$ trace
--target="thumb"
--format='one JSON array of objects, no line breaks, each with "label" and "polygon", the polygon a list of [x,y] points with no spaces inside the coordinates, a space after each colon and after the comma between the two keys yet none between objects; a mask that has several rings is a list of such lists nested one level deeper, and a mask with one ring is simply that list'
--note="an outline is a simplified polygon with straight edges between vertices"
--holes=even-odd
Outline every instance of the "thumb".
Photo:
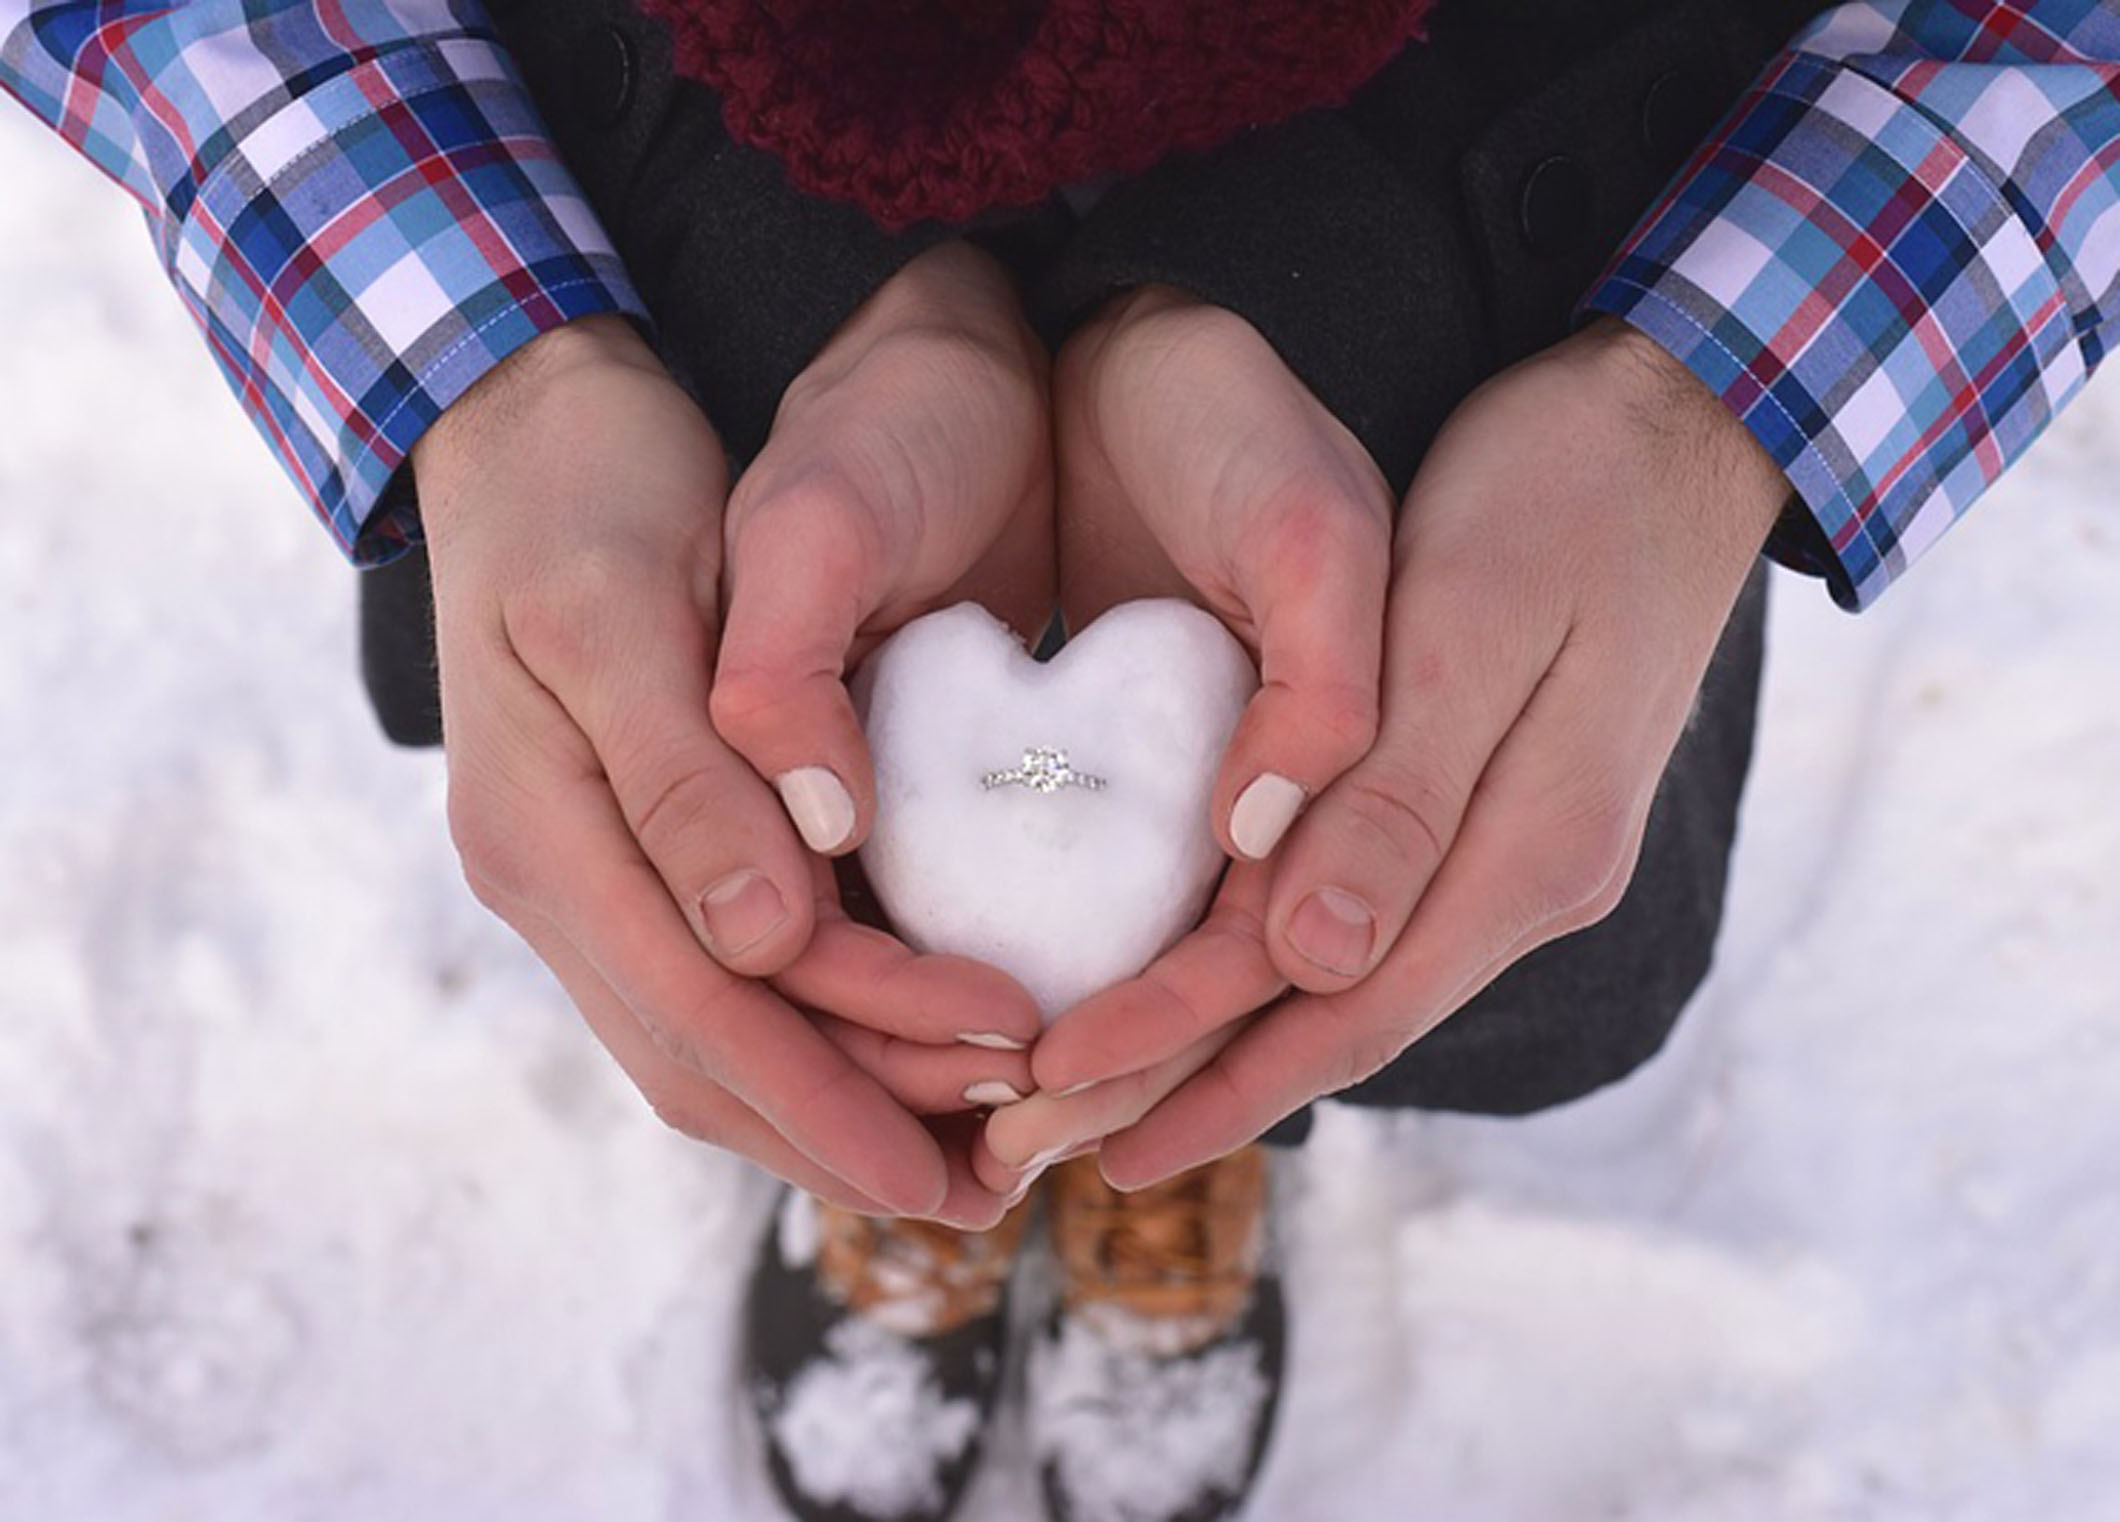
[{"label": "thumb", "polygon": [[1329,491],[1290,507],[1263,538],[1238,584],[1256,626],[1262,684],[1248,705],[1229,744],[1217,784],[1214,809],[1225,848],[1240,859],[1259,860],[1271,854],[1306,804],[1367,753],[1377,736],[1384,619],[1390,562],[1388,517]]},{"label": "thumb", "polygon": [[844,682],[851,647],[870,607],[871,574],[879,553],[866,509],[843,478],[820,473],[770,488],[767,496],[738,493],[731,503],[725,563],[725,618],[709,713],[724,740],[774,786],[805,844],[822,855],[843,855],[864,840],[874,813],[874,785],[868,746]]}]

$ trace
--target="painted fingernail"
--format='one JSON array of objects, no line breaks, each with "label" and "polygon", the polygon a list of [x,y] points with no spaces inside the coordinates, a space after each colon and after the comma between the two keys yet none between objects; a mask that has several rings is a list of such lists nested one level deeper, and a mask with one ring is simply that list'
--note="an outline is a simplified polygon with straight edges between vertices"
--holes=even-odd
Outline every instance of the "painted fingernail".
[{"label": "painted fingernail", "polygon": [[764,941],[789,919],[787,906],[779,890],[770,878],[755,870],[747,869],[727,875],[705,891],[699,901],[699,912],[708,949],[719,958],[735,957]]},{"label": "painted fingernail", "polygon": [[1020,1052],[1028,1049],[1028,1043],[997,1033],[985,1032],[966,1032],[957,1034],[955,1040],[960,1043],[984,1049],[1010,1052]]},{"label": "painted fingernail", "polygon": [[802,767],[783,774],[774,782],[788,813],[807,845],[820,854],[829,854],[843,846],[853,832],[856,817],[853,799],[843,784],[831,770],[821,767]]},{"label": "painted fingernail", "polygon": [[1238,797],[1230,815],[1230,836],[1240,855],[1257,861],[1271,854],[1303,808],[1307,794],[1296,782],[1274,773],[1264,773],[1249,784]]},{"label": "painted fingernail", "polygon": [[966,1103],[975,1107],[993,1108],[1021,1102],[1025,1096],[1003,1080],[974,1082],[963,1090],[963,1097]]},{"label": "painted fingernail", "polygon": [[1376,940],[1376,917],[1364,900],[1334,887],[1316,889],[1302,901],[1290,919],[1287,932],[1290,943],[1301,956],[1322,969],[1339,976],[1360,976],[1368,972]]}]

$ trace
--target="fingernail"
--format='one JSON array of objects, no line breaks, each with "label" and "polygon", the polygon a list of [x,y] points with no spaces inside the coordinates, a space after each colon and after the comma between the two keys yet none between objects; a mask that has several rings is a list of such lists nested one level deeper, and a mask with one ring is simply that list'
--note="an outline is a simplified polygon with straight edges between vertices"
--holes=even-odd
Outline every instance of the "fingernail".
[{"label": "fingernail", "polygon": [[995,1080],[976,1082],[964,1088],[963,1097],[966,1103],[975,1107],[992,1108],[1021,1102],[1026,1097],[1005,1081]]},{"label": "fingernail", "polygon": [[1362,899],[1334,887],[1316,889],[1301,902],[1288,923],[1287,937],[1296,951],[1313,964],[1338,976],[1359,976],[1368,972],[1376,937],[1376,915]]},{"label": "fingernail", "polygon": [[1069,1160],[1097,1148],[1101,1139],[1094,1137],[1089,1139],[1063,1143],[1036,1154],[1020,1166],[1025,1170],[1032,1173],[1042,1172],[1060,1162]]},{"label": "fingernail", "polygon": [[958,1033],[955,1039],[960,1043],[986,1049],[1010,1052],[1020,1052],[1028,1049],[1029,1044],[998,1033],[984,1032]]},{"label": "fingernail", "polygon": [[1006,1198],[1005,1205],[1011,1209],[1022,1202],[1046,1170],[1042,1167],[1038,1167],[1024,1173],[1015,1188]]},{"label": "fingernail", "polygon": [[1058,1091],[1054,1097],[1062,1099],[1077,1095],[1097,1086],[1098,1080],[1089,1080]]},{"label": "fingernail", "polygon": [[1247,786],[1236,801],[1230,816],[1230,836],[1240,855],[1257,861],[1271,854],[1303,808],[1306,796],[1299,784],[1277,774],[1264,773]]},{"label": "fingernail", "polygon": [[708,949],[720,958],[740,955],[773,934],[789,918],[785,901],[773,881],[756,870],[746,869],[726,876],[701,894],[699,910]]},{"label": "fingernail", "polygon": [[832,770],[821,767],[801,767],[783,774],[775,783],[789,815],[808,846],[820,854],[829,854],[845,844],[855,826],[855,807],[850,794]]},{"label": "fingernail", "polygon": [[1069,1143],[1054,1147],[1037,1153],[1020,1165],[1027,1175],[1032,1176],[1043,1172],[1060,1159],[1073,1143]]},{"label": "fingernail", "polygon": [[[1000,1215],[991,1219],[981,1216],[939,1217],[940,1223],[960,1233],[970,1235],[982,1235],[1000,1225]],[[1003,1201],[1003,1215],[1008,1203]]]}]

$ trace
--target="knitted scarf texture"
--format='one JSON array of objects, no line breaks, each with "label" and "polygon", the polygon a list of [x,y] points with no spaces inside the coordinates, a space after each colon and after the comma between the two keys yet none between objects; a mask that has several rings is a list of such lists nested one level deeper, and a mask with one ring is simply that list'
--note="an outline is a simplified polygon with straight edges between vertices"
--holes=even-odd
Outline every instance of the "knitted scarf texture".
[{"label": "knitted scarf texture", "polygon": [[1033,204],[1062,186],[1141,172],[1171,153],[1209,149],[1248,127],[1277,123],[1312,107],[1341,104],[1421,31],[1433,0],[805,0],[640,0],[674,34],[677,69],[716,91],[732,138],[777,155],[798,187],[819,196],[856,203],[892,231],[925,219],[964,223],[988,208]]}]

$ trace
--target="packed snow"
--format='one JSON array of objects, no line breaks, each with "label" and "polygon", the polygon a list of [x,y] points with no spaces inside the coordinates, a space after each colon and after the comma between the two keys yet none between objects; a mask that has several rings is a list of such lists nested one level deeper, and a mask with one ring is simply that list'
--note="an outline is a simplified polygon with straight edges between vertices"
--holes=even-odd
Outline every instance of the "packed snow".
[{"label": "packed snow", "polygon": [[[528,953],[470,901],[445,838],[439,759],[385,749],[356,689],[350,577],[239,419],[123,200],[12,108],[0,114],[0,1101],[0,1517],[93,1522],[678,1522],[748,1522],[776,1515],[737,1408],[731,1307],[772,1193],[740,1166],[661,1131]],[[2094,1522],[2120,1515],[2120,382],[2101,377],[2024,466],[1873,613],[1851,621],[1808,584],[1780,585],[1763,737],[1720,966],[1668,1055],[1619,1089],[1528,1121],[1328,1114],[1286,1200],[1294,1345],[1284,1421],[1250,1516],[1257,1522],[1624,1518]],[[1013,1392],[965,1518],[1020,1522],[1036,1505]]]},{"label": "packed snow", "polygon": [[971,602],[911,622],[876,649],[856,685],[876,771],[877,821],[860,857],[876,896],[910,945],[989,961],[1017,978],[1048,1018],[1138,971],[1200,919],[1226,859],[1210,828],[1210,802],[1221,757],[1259,678],[1243,647],[1215,617],[1181,600],[1132,602],[1097,619],[1049,662],[1038,664],[1007,626]]}]

